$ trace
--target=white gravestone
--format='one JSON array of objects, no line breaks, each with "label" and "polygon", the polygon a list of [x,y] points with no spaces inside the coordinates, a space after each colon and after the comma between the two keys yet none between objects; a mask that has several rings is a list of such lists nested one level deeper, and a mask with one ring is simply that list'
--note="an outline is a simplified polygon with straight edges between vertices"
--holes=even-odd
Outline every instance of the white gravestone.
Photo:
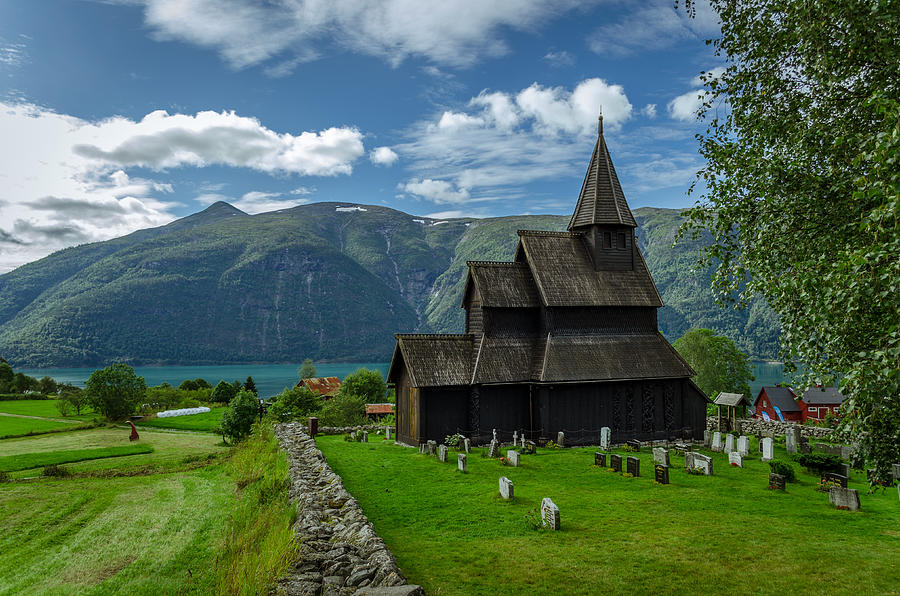
[{"label": "white gravestone", "polygon": [[524,430],[520,430],[520,446],[524,448],[525,446],[526,439],[525,438],[525,434]]},{"label": "white gravestone", "polygon": [[610,439],[611,431],[609,427],[602,427],[600,433],[600,449],[607,451],[610,449]]},{"label": "white gravestone", "polygon": [[836,507],[852,511],[856,511],[860,509],[860,501],[857,489],[853,489],[838,487],[832,487],[829,491],[829,497],[830,503]]},{"label": "white gravestone", "polygon": [[362,442],[368,442],[368,432],[366,431],[364,431],[362,436],[363,436]]},{"label": "white gravestone", "polygon": [[460,453],[458,456],[458,470],[463,473],[467,473],[467,455],[464,453]]},{"label": "white gravestone", "polygon": [[438,457],[441,462],[446,462],[448,458],[448,448],[445,444],[438,445]]},{"label": "white gravestone", "polygon": [[729,460],[729,464],[733,466],[739,467],[743,468],[742,460],[742,456],[738,451],[728,452]]},{"label": "white gravestone", "polygon": [[557,445],[560,447],[564,447],[565,441],[565,437],[563,432],[559,431],[557,435]]},{"label": "white gravestone", "polygon": [[541,506],[541,514],[543,525],[552,530],[560,530],[560,516],[558,507],[554,504],[550,498],[543,498]]},{"label": "white gravestone", "polygon": [[499,444],[497,440],[492,440],[489,446],[488,457],[494,458],[499,456]]},{"label": "white gravestone", "polygon": [[762,446],[762,461],[769,461],[773,459],[773,441],[771,437],[766,437],[761,440]]},{"label": "white gravestone", "polygon": [[689,452],[685,452],[685,467],[686,469],[690,469],[694,467],[693,462],[694,452],[690,451]]},{"label": "white gravestone", "polygon": [[470,441],[468,438],[464,438],[466,439],[463,439],[463,447],[466,454],[470,453]]},{"label": "white gravestone", "polygon": [[721,432],[715,431],[712,437],[712,444],[711,449],[715,452],[721,452],[723,449],[721,434]]},{"label": "white gravestone", "polygon": [[518,442],[518,433],[519,432],[515,431],[513,433],[513,443],[512,443],[514,447],[517,446]]},{"label": "white gravestone", "polygon": [[704,446],[709,447],[711,443],[710,431],[708,429],[704,430]]},{"label": "white gravestone", "polygon": [[713,475],[713,462],[712,458],[698,453],[694,453],[691,459],[692,467],[703,471],[705,475]]},{"label": "white gravestone", "polygon": [[434,455],[436,453],[437,449],[437,445],[435,441],[433,440],[429,440],[426,444],[426,454],[430,455]]},{"label": "white gravestone", "polygon": [[389,440],[391,439],[391,428],[389,427],[385,427],[385,438]]},{"label": "white gravestone", "polygon": [[654,464],[670,466],[669,452],[665,449],[660,447],[655,447],[652,451]]},{"label": "white gravestone", "polygon": [[724,449],[726,453],[730,453],[736,450],[734,445],[735,441],[734,440],[734,436],[728,433],[725,437],[725,447]]},{"label": "white gravestone", "polygon": [[507,499],[514,499],[514,487],[513,482],[504,476],[499,479],[499,490],[502,498]]},{"label": "white gravestone", "polygon": [[789,454],[793,454],[797,453],[800,439],[800,432],[798,428],[792,426],[787,432],[785,436],[786,446],[786,450]]},{"label": "white gravestone", "polygon": [[737,444],[737,451],[744,457],[749,456],[749,437],[743,435],[738,437]]},{"label": "white gravestone", "polygon": [[515,467],[519,467],[520,463],[520,455],[518,451],[512,450],[507,450],[507,459],[510,466]]},{"label": "white gravestone", "polygon": [[493,429],[493,441],[497,441],[497,433],[496,429]]}]

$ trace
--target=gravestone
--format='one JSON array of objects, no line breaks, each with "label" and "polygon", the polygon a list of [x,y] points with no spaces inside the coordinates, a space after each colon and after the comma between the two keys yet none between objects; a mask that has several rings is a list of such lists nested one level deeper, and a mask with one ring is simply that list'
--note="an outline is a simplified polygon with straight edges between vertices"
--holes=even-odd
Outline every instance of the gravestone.
[{"label": "gravestone", "polygon": [[499,442],[495,439],[490,442],[488,453],[488,457],[494,458],[499,456]]},{"label": "gravestone", "polygon": [[520,454],[515,450],[507,450],[507,456],[508,464],[513,467],[519,467],[520,463]]},{"label": "gravestone", "polygon": [[640,458],[630,456],[626,458],[626,472],[630,474],[635,477],[640,477]]},{"label": "gravestone", "polygon": [[762,439],[762,461],[769,461],[773,459],[773,441],[770,437],[766,437]]},{"label": "gravestone", "polygon": [[458,453],[458,470],[463,473],[467,473],[467,455],[464,453]]},{"label": "gravestone", "polygon": [[468,438],[464,438],[463,441],[463,447],[464,451],[466,454],[470,453],[470,446],[471,448],[470,439]]},{"label": "gravestone", "polygon": [[557,435],[557,444],[560,448],[565,446],[565,439],[564,432],[560,431],[559,431]]},{"label": "gravestone", "polygon": [[898,500],[900,500],[900,484],[899,482],[897,486],[898,492]]},{"label": "gravestone", "polygon": [[712,441],[711,450],[714,452],[723,452],[723,446],[721,432],[715,431],[712,437]]},{"label": "gravestone", "polygon": [[502,498],[507,499],[514,499],[514,487],[513,482],[504,476],[499,479],[499,491]]},{"label": "gravestone", "polygon": [[308,434],[313,438],[317,435],[318,431],[318,417],[308,417]]},{"label": "gravestone", "polygon": [[497,441],[497,430],[495,429],[493,429],[493,437],[492,439],[493,441]]},{"label": "gravestone", "polygon": [[640,440],[635,439],[631,439],[626,442],[626,446],[630,448],[634,452],[640,452],[641,444]]},{"label": "gravestone", "polygon": [[513,447],[516,447],[518,444],[518,433],[519,432],[515,431],[513,433]]},{"label": "gravestone", "polygon": [[841,465],[841,469],[840,474],[848,478],[849,478],[850,474],[850,465],[845,463]]},{"label": "gravestone", "polygon": [[362,438],[362,442],[368,442],[368,433],[367,431],[363,431]]},{"label": "gravestone", "polygon": [[763,453],[763,446],[762,439],[763,441],[763,436],[759,434],[755,435],[757,439],[758,451],[761,456]]},{"label": "gravestone", "polygon": [[784,476],[779,474],[771,473],[769,476],[769,489],[778,490],[784,491],[786,487],[786,481]]},{"label": "gravestone", "polygon": [[552,530],[560,530],[560,514],[557,506],[552,501],[550,498],[543,498],[541,506],[541,516],[544,527],[545,526]]},{"label": "gravestone", "polygon": [[594,465],[601,467],[606,467],[606,454],[602,452],[594,452]]},{"label": "gravestone", "polygon": [[693,460],[695,453],[691,451],[685,453],[685,469],[691,469],[694,467]]},{"label": "gravestone", "polygon": [[749,437],[742,435],[737,438],[737,450],[739,454],[743,457],[748,457],[750,449],[749,446]]},{"label": "gravestone", "polygon": [[654,447],[652,451],[654,464],[669,466],[670,464],[669,452],[666,449],[658,447]]},{"label": "gravestone", "polygon": [[622,469],[622,459],[620,455],[616,454],[610,454],[610,467],[615,471],[621,473]]},{"label": "gravestone", "polygon": [[448,451],[449,451],[447,446],[443,444],[438,446],[438,457],[441,462],[447,462],[448,456]]},{"label": "gravestone", "polygon": [[426,454],[430,455],[434,455],[436,454],[437,446],[436,441],[432,440],[428,440],[426,444]]},{"label": "gravestone", "polygon": [[677,455],[684,455],[688,452],[692,450],[692,446],[684,442],[676,442],[674,446],[675,451]]},{"label": "gravestone", "polygon": [[356,431],[352,431],[348,434],[350,434],[350,437],[351,441],[356,441],[357,433]]},{"label": "gravestone", "polygon": [[385,438],[389,440],[391,439],[391,427],[385,427]]},{"label": "gravestone", "polygon": [[892,464],[892,475],[895,480],[900,480],[900,463],[896,463]]},{"label": "gravestone", "polygon": [[828,487],[833,487],[848,488],[848,477],[842,474],[832,473],[829,472],[824,474],[821,479],[822,484]]},{"label": "gravestone", "polygon": [[660,484],[669,484],[669,465],[656,464],[654,467],[654,471],[655,481]]},{"label": "gravestone", "polygon": [[600,433],[600,448],[605,451],[608,451],[610,448],[610,441],[611,431],[609,427],[602,427]]},{"label": "gravestone", "polygon": [[792,427],[787,430],[785,437],[786,452],[790,454],[796,454],[798,451],[800,440],[800,432],[798,428]]},{"label": "gravestone", "polygon": [[733,466],[739,467],[743,468],[743,457],[738,451],[728,452],[729,464]]},{"label": "gravestone", "polygon": [[706,429],[705,431],[704,429],[704,446],[706,447],[710,447],[711,443],[711,435],[710,430]]},{"label": "gravestone", "polygon": [[705,475],[713,475],[713,462],[712,458],[698,453],[694,453],[691,461],[693,469],[698,469],[704,472]]},{"label": "gravestone", "polygon": [[525,448],[527,453],[530,454],[535,454],[536,452],[536,447],[537,447],[536,443],[530,440],[525,442]]},{"label": "gravestone", "polygon": [[831,504],[840,509],[846,509],[852,511],[856,511],[860,509],[860,501],[857,489],[851,489],[834,486],[829,491],[829,500]]},{"label": "gravestone", "polygon": [[724,449],[726,453],[730,453],[735,451],[735,445],[734,436],[728,433],[725,437],[725,445]]},{"label": "gravestone", "polygon": [[807,442],[801,442],[799,445],[799,449],[802,454],[810,454],[811,452],[811,447],[809,443]]},{"label": "gravestone", "polygon": [[853,450],[852,446],[845,445],[841,445],[841,458],[850,461]]},{"label": "gravestone", "polygon": [[425,454],[425,444],[421,444],[420,442],[419,447],[419,454]]}]

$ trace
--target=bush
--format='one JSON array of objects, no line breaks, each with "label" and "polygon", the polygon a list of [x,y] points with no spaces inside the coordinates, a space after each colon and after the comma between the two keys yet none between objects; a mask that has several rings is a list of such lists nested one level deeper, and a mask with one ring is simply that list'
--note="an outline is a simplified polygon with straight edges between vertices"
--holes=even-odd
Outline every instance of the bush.
[{"label": "bush", "polygon": [[56,406],[58,411],[63,417],[67,417],[71,415],[73,408],[70,402],[65,399],[58,399],[56,402]]},{"label": "bush", "polygon": [[322,397],[308,390],[304,385],[299,387],[286,388],[279,394],[273,398],[273,402],[268,411],[269,415],[274,419],[281,422],[302,419],[313,414],[321,409],[323,404]]},{"label": "bush", "polygon": [[197,408],[201,406],[201,402],[195,399],[189,398],[185,398],[178,404],[178,408],[182,409],[193,408]]},{"label": "bush", "polygon": [[787,482],[793,482],[796,478],[795,470],[790,463],[779,460],[772,460],[768,462],[772,473],[782,475]]},{"label": "bush", "polygon": [[223,436],[236,441],[249,435],[253,424],[259,412],[259,401],[255,394],[241,390],[229,403],[229,408],[223,414],[221,428]]},{"label": "bush", "polygon": [[71,475],[70,471],[66,468],[55,464],[47,465],[43,470],[42,475],[46,477],[67,477]]},{"label": "bush", "polygon": [[451,435],[445,437],[444,444],[449,447],[454,448],[459,447],[463,438],[459,433]]},{"label": "bush", "polygon": [[830,472],[839,472],[843,469],[841,456],[821,453],[811,453],[809,454],[798,454],[794,456],[794,460],[806,469],[819,475]]},{"label": "bush", "polygon": [[347,394],[342,392],[330,400],[325,402],[319,414],[320,426],[353,426],[365,423],[365,406],[367,402],[365,396],[360,396],[351,394]]}]

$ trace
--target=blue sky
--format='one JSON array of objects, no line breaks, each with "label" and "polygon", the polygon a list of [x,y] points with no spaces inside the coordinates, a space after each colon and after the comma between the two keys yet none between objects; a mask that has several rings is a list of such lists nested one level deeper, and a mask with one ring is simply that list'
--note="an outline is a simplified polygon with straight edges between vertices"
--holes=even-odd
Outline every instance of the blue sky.
[{"label": "blue sky", "polygon": [[106,239],[193,213],[220,199],[253,214],[318,201],[384,205],[429,218],[571,212],[596,135],[596,115],[602,103],[606,137],[631,206],[686,207],[695,200],[685,193],[701,163],[696,144],[699,74],[722,66],[704,40],[716,36],[716,19],[701,5],[694,20],[674,10],[671,1],[471,0],[361,2],[344,0],[129,0],[95,1],[0,2],[0,273],[73,244]]}]

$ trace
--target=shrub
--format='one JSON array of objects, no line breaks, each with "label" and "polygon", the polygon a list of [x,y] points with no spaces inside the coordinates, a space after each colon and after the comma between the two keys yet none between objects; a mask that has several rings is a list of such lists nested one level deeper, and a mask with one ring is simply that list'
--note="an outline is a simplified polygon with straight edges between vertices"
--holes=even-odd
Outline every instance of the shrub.
[{"label": "shrub", "polygon": [[0,471],[0,483],[3,483],[11,481],[11,477],[8,471],[2,470],[4,471]]},{"label": "shrub", "polygon": [[458,434],[449,435],[445,437],[444,444],[451,448],[455,447],[459,447],[463,439],[462,435]]},{"label": "shrub", "polygon": [[70,471],[66,468],[55,464],[47,465],[43,470],[42,475],[46,477],[67,477],[71,475]]},{"label": "shrub", "polygon": [[793,482],[796,478],[795,470],[790,463],[779,460],[772,460],[768,462],[772,473],[782,475],[787,482]]},{"label": "shrub", "polygon": [[820,453],[810,453],[808,454],[798,454],[793,457],[795,461],[805,468],[820,475],[829,472],[840,472],[842,469],[842,460],[839,455],[835,455]]},{"label": "shrub", "polygon": [[58,411],[63,417],[67,417],[71,415],[73,409],[71,403],[65,399],[58,399],[56,402],[56,406]]},{"label": "shrub", "polygon": [[268,410],[269,416],[278,421],[283,422],[305,418],[320,410],[324,403],[321,397],[303,386],[290,388],[286,388],[279,394],[272,398],[273,402]]},{"label": "shrub", "polygon": [[365,396],[361,396],[342,392],[330,400],[324,403],[319,415],[320,425],[325,426],[351,426],[363,424],[365,421],[365,406],[367,402]]},{"label": "shrub", "polygon": [[229,403],[229,408],[224,412],[221,425],[223,437],[231,438],[233,442],[239,440],[249,435],[259,411],[259,401],[255,394],[241,390]]}]

